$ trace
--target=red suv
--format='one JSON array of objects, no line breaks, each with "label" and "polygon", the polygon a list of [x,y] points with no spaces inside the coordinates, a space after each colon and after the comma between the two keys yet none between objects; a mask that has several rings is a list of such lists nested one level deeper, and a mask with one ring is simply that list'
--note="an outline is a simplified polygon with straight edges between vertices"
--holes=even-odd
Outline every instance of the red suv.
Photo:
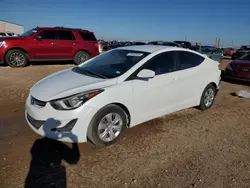
[{"label": "red suv", "polygon": [[74,60],[75,64],[80,64],[93,57],[99,54],[98,42],[95,37],[94,33],[87,30],[67,28],[61,27],[51,27],[53,28],[45,27],[42,28],[39,27],[32,29],[17,37],[6,37],[0,38],[0,63],[6,62],[9,66],[14,67],[22,67],[26,66],[29,61],[43,61]]}]

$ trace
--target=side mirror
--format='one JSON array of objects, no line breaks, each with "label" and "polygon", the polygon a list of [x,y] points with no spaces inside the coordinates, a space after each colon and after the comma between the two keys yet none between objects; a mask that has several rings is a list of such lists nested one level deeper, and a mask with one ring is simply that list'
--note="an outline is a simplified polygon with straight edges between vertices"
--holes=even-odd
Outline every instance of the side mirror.
[{"label": "side mirror", "polygon": [[39,34],[38,36],[34,37],[35,40],[42,40],[42,38]]},{"label": "side mirror", "polygon": [[138,78],[145,79],[149,79],[154,77],[155,76],[155,72],[151,70],[147,69],[144,69],[140,71],[137,75]]}]

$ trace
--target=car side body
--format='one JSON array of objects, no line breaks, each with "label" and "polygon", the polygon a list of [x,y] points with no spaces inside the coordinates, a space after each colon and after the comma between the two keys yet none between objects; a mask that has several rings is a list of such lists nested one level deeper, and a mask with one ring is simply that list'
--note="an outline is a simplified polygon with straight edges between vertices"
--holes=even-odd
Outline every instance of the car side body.
[{"label": "car side body", "polygon": [[[55,61],[61,60],[65,61],[69,60],[73,60],[78,52],[82,51],[88,54],[89,58],[99,55],[98,43],[93,33],[87,30],[69,28],[57,27],[40,27],[32,29],[24,34],[17,37],[4,37],[0,38],[0,62],[2,63],[6,62],[9,63],[13,54],[20,53],[26,61]],[[27,62],[24,64],[19,67],[25,66]],[[7,53],[11,51],[12,49],[13,53]],[[13,66],[18,67],[14,65]]]},{"label": "car side body", "polygon": [[[139,51],[149,53],[147,56],[133,66],[123,74],[117,77],[109,79],[93,78],[73,72],[73,69],[67,69],[53,74],[43,79],[37,83],[31,88],[29,97],[27,97],[25,114],[28,124],[34,131],[40,135],[67,142],[75,142],[68,137],[61,136],[59,139],[54,132],[50,130],[46,133],[42,127],[45,123],[56,121],[60,122],[60,127],[66,126],[68,122],[77,119],[77,123],[69,134],[79,135],[77,142],[87,142],[88,136],[89,126],[98,112],[109,105],[116,105],[124,111],[128,120],[127,127],[132,127],[149,120],[166,115],[173,112],[199,105],[205,88],[210,84],[217,90],[219,89],[221,72],[218,66],[218,62],[214,61],[207,57],[197,52],[182,48],[153,45],[144,45],[142,46],[131,46],[118,48],[113,50],[131,50],[137,53]],[[86,91],[95,90],[98,89],[103,89],[104,91],[87,101],[79,108],[68,111],[62,111],[54,109],[51,105],[50,101],[74,95]],[[138,72],[147,70],[155,72],[155,76],[149,79],[138,78]],[[168,67],[168,72],[161,73],[161,71],[166,70],[161,64],[156,64],[161,60],[165,61],[174,67]],[[33,125],[40,122],[41,125],[37,128]],[[32,104],[32,99],[37,101],[37,105]],[[43,103],[44,106],[39,105],[39,101]],[[101,55],[112,52],[111,50]],[[82,64],[87,65],[88,61]],[[80,64],[78,67],[84,66]]]}]

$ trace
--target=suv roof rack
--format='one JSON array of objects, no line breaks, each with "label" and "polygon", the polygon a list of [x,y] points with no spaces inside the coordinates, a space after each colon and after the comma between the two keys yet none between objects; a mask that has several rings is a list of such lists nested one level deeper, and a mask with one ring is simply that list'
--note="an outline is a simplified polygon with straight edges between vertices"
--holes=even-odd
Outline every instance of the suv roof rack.
[{"label": "suv roof rack", "polygon": [[89,30],[85,30],[80,28],[70,28],[61,26],[57,26],[53,28],[59,28],[70,29],[79,30],[83,31],[90,32]]}]

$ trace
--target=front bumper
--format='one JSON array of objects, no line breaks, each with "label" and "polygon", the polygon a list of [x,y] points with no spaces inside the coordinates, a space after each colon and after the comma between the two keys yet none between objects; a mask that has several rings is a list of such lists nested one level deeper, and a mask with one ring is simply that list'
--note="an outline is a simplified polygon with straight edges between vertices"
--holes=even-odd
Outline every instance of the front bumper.
[{"label": "front bumper", "polygon": [[0,64],[4,64],[4,54],[5,52],[3,47],[0,47]]},{"label": "front bumper", "polygon": [[74,110],[62,111],[56,110],[47,102],[45,106],[40,106],[35,104],[31,104],[31,97],[29,96],[26,101],[25,110],[25,117],[28,124],[33,131],[42,136],[61,141],[74,143],[78,143],[87,142],[87,132],[88,126],[93,117],[98,109],[84,105]]}]

